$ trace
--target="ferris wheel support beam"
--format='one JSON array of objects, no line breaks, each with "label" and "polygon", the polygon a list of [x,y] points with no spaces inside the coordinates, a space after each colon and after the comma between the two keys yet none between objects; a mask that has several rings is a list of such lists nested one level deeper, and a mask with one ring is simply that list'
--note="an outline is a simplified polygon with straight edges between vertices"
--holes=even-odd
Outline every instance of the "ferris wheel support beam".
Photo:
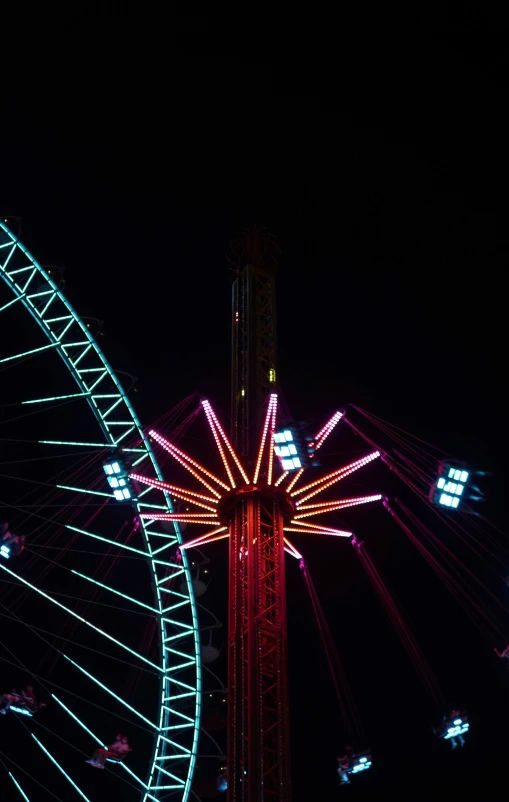
[{"label": "ferris wheel support beam", "polygon": [[53,763],[86,802],[90,802],[89,798],[85,795],[77,785],[62,767],[58,762],[51,754],[47,748],[42,744],[36,736],[32,732],[32,737],[36,742],[42,750],[50,759]]},{"label": "ferris wheel support beam", "polygon": [[26,801],[24,802],[30,802],[29,798],[28,797],[24,791],[11,772],[9,772],[9,775],[15,786],[24,800]]}]

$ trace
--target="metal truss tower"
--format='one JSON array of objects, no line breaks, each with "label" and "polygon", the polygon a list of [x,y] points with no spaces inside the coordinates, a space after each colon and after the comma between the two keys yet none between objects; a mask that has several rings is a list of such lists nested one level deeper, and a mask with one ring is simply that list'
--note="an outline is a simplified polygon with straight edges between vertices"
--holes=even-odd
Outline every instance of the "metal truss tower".
[{"label": "metal truss tower", "polygon": [[235,491],[223,511],[223,519],[230,532],[228,698],[229,731],[228,754],[228,802],[287,802],[290,798],[289,726],[287,680],[287,640],[284,541],[283,526],[292,510],[287,510],[286,496],[267,480],[268,461],[256,459],[258,446],[277,379],[275,282],[277,246],[266,232],[254,229],[235,244],[235,273],[232,302],[232,440],[236,452],[244,457],[243,463],[254,471],[254,482]]}]

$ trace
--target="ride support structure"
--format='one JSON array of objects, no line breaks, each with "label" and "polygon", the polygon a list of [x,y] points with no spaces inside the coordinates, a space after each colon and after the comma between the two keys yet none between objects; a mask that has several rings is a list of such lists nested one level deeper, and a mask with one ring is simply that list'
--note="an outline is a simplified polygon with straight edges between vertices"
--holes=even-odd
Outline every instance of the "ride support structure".
[{"label": "ride support structure", "polygon": [[[244,237],[237,251],[237,264],[232,296],[232,439],[235,450],[254,473],[254,482],[233,492],[222,512],[230,534],[229,567],[228,680],[228,799],[232,802],[286,801],[291,798],[287,669],[287,631],[283,524],[291,518],[286,495],[266,481],[272,470],[271,394],[276,388],[275,244],[259,230]],[[267,460],[262,450],[265,436],[269,440]],[[257,454],[261,434],[262,446]]]}]

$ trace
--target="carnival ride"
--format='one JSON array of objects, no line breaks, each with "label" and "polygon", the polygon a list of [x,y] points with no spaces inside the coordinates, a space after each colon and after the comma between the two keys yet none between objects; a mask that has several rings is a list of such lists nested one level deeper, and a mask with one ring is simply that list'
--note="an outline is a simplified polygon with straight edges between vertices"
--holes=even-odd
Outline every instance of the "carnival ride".
[{"label": "carnival ride", "polygon": [[[336,410],[321,427],[293,421],[278,391],[275,322],[275,273],[272,242],[255,234],[236,253],[233,290],[232,431],[229,437],[208,399],[202,398],[183,421],[175,422],[189,400],[145,431],[89,330],[98,324],[78,319],[52,276],[36,263],[5,226],[0,229],[0,273],[12,297],[0,306],[0,322],[14,331],[14,313],[23,308],[37,325],[20,328],[21,351],[1,358],[0,365],[11,368],[5,408],[12,410],[2,463],[18,466],[16,474],[3,476],[4,550],[0,555],[0,577],[12,601],[4,605],[6,664],[32,678],[46,691],[52,710],[52,728],[44,711],[33,720],[44,729],[44,742],[27,729],[27,735],[59,771],[44,778],[49,784],[63,777],[85,800],[94,800],[93,781],[79,772],[73,751],[89,757],[91,743],[107,751],[101,733],[110,733],[112,717],[137,729],[133,756],[113,767],[112,782],[121,783],[123,798],[188,800],[198,752],[203,664],[217,683],[207,696],[220,700],[201,732],[214,744],[221,770],[213,789],[233,802],[286,801],[291,798],[290,783],[285,555],[299,562],[337,696],[345,741],[354,733],[361,748],[338,760],[343,784],[376,764],[362,730],[357,708],[306,560],[306,542],[322,537],[350,542],[436,709],[449,709],[433,672],[394,597],[354,526],[335,523],[363,507],[377,505],[390,516],[488,637],[504,644],[504,626],[493,610],[507,611],[463,560],[454,558],[448,544],[434,532],[433,521],[460,537],[465,549],[504,561],[504,550],[484,517],[475,516],[473,506],[480,493],[473,469],[355,405]],[[222,629],[219,619],[196,600],[206,592],[210,543],[229,541],[228,683],[224,685],[206,665],[217,660],[222,648],[214,634]],[[335,495],[337,487],[377,464],[383,464],[406,492],[393,496],[378,491],[371,478],[366,492]],[[181,438],[200,413],[208,429],[218,468],[207,467],[183,449]],[[360,438],[362,449],[340,466],[323,456],[334,435],[344,426]],[[460,746],[469,727],[467,715],[447,711],[435,734]],[[23,768],[1,750],[0,758],[20,794]],[[40,598],[54,617],[48,630],[33,613],[33,600]],[[212,735],[214,717],[227,725],[227,756]],[[18,388],[50,386],[52,395],[19,399]],[[9,629],[27,631],[26,648],[10,650]],[[62,385],[47,381],[57,354],[63,369]],[[7,552],[18,537],[26,537],[21,560]],[[75,728],[55,757],[56,737]],[[87,686],[69,688],[69,670]],[[42,656],[35,662],[33,640],[41,644]],[[408,499],[416,499],[426,514],[417,514]],[[53,654],[50,682],[43,669]],[[45,337],[44,345],[32,339],[38,328]],[[14,408],[19,404],[31,410],[23,416]],[[162,472],[153,450],[166,462]],[[188,550],[199,556],[189,564]],[[203,526],[206,533],[186,535]],[[200,646],[200,631],[209,633]]]}]

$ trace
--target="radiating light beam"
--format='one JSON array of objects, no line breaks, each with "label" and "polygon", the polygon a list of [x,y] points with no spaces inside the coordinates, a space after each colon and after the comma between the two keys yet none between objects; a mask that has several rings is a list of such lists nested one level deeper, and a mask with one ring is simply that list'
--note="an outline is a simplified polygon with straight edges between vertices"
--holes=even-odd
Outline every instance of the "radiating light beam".
[{"label": "radiating light beam", "polygon": [[169,484],[169,483],[134,473],[129,474],[129,478],[167,492],[171,495],[177,496],[178,493],[185,494],[188,496],[212,503],[217,504],[217,498],[215,498],[183,488]]},{"label": "radiating light beam", "polygon": [[316,436],[315,435],[314,442],[315,444],[314,449],[315,451],[319,449],[323,444],[326,439],[331,433],[337,424],[343,416],[343,413],[338,411],[334,413],[334,414]]},{"label": "radiating light beam", "polygon": [[[352,532],[337,530],[328,527],[324,527],[308,525],[311,528],[298,528],[297,526],[291,527],[293,526],[284,527],[284,532],[291,532],[303,534],[310,534],[329,535],[349,538],[353,536]],[[297,525],[304,527],[305,526],[304,522],[297,521]]]},{"label": "radiating light beam", "polygon": [[249,484],[249,480],[239,459],[224,431],[212,407],[208,401],[201,402],[207,404],[218,431],[222,438],[240,473],[246,484]]},{"label": "radiating light beam", "polygon": [[229,464],[223,449],[218,431],[211,413],[210,406],[205,402],[201,402],[210,428],[220,455],[222,461],[228,476],[232,488],[235,488],[236,486]]},{"label": "radiating light beam", "polygon": [[189,541],[180,545],[180,549],[182,550],[194,547],[200,547],[209,543],[219,540],[224,539],[229,537],[229,532],[210,537],[202,538],[197,538],[191,541]]},{"label": "radiating light beam", "polygon": [[288,485],[286,489],[288,493],[289,493],[302,475],[304,471],[304,468],[299,469]]},{"label": "radiating light beam", "polygon": [[14,784],[17,788],[20,794],[25,801],[26,802],[30,802],[29,798],[28,797],[23,790],[11,772],[9,772],[9,776],[10,776]]},{"label": "radiating light beam", "polygon": [[348,499],[343,499],[333,500],[326,502],[316,503],[299,506],[299,510],[316,509],[322,509],[339,504],[346,505],[358,503],[368,503],[368,502],[382,499],[382,494],[375,494],[375,495],[355,497]]},{"label": "radiating light beam", "polygon": [[271,394],[270,396],[265,419],[256,466],[253,479],[253,484],[257,483],[264,452],[268,431],[272,418],[272,411],[273,405],[277,404],[277,394]]},{"label": "radiating light beam", "polygon": [[290,541],[286,538],[284,538],[285,547],[285,551],[286,551],[290,554],[297,559],[303,559],[302,555],[300,554]]},{"label": "radiating light beam", "polygon": [[32,732],[32,737],[40,747],[69,782],[86,802],[90,802],[89,798],[83,793],[77,785],[65,771],[60,765],[57,760],[53,757],[46,747],[42,744],[36,736]]},{"label": "radiating light beam", "polygon": [[173,456],[177,455],[191,466],[201,471],[209,478],[214,481],[225,490],[229,490],[230,488],[216,476],[191,458],[156,432],[150,429],[149,434],[154,439]]},{"label": "radiating light beam", "polygon": [[285,471],[276,481],[274,484],[275,487],[278,487],[284,480],[288,475],[289,473],[289,471]]},{"label": "radiating light beam", "polygon": [[68,708],[66,706],[55,694],[51,694],[52,697],[68,714],[70,716],[88,733],[97,744],[102,747],[104,746],[104,742],[97,737],[72,711]]},{"label": "radiating light beam", "polygon": [[276,420],[277,404],[273,404],[272,413],[270,424],[269,433],[268,467],[267,474],[267,484],[270,485],[272,484],[272,478],[274,455],[274,435],[276,424]]},{"label": "radiating light beam", "polygon": [[[200,518],[196,516],[192,517],[190,513],[186,515],[176,515],[171,518],[160,518],[157,520],[166,520],[171,522],[184,523],[189,523],[209,525],[219,525],[220,523],[216,516],[209,514],[202,514],[208,516],[205,518]],[[143,513],[139,518],[146,519],[152,519],[156,518],[155,514]]]},{"label": "radiating light beam", "polygon": [[7,573],[12,576],[43,597],[50,601],[57,606],[104,637],[130,653],[160,672],[164,673],[164,669],[128,647],[124,644],[85,619],[66,606],[32,584],[8,568],[0,561],[0,568]]},{"label": "radiating light beam", "polygon": [[347,476],[363,467],[376,458],[380,456],[380,452],[375,451],[365,457],[331,473],[293,492],[291,495],[295,496],[313,487],[316,488],[296,502],[296,507],[300,506],[303,502],[316,495],[332,485],[342,480]]},{"label": "radiating light beam", "polygon": [[160,611],[132,597],[94,579],[86,575],[82,574],[74,569],[70,569],[72,573],[100,587],[109,591],[114,594],[119,596],[154,613],[154,614],[159,615]]},{"label": "radiating light beam", "polygon": [[146,718],[133,707],[127,703],[124,699],[113,692],[110,689],[68,656],[63,653],[63,657],[69,661],[73,665],[77,668],[90,679],[124,706],[149,725],[153,730],[159,731],[160,728],[148,719]]}]

